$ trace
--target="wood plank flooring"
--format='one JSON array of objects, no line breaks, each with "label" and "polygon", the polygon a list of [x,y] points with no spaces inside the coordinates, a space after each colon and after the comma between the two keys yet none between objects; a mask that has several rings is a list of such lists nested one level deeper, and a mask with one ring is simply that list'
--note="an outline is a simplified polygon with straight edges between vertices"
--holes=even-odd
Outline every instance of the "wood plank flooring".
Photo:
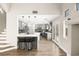
[{"label": "wood plank flooring", "polygon": [[42,38],[39,42],[39,50],[35,50],[33,49],[32,51],[20,50],[16,49],[12,50],[2,53],[0,53],[0,56],[66,56],[66,53],[59,48],[54,42],[46,40],[47,39]]}]

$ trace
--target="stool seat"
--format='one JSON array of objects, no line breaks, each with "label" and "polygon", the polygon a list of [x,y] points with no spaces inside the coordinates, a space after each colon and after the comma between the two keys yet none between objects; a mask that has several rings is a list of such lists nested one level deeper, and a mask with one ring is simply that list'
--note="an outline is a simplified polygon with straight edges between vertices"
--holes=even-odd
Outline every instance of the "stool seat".
[{"label": "stool seat", "polygon": [[21,42],[25,42],[26,40],[26,38],[24,37],[18,37],[20,43]]},{"label": "stool seat", "polygon": [[29,37],[27,38],[25,38],[25,42],[32,42],[33,40],[33,38]]}]

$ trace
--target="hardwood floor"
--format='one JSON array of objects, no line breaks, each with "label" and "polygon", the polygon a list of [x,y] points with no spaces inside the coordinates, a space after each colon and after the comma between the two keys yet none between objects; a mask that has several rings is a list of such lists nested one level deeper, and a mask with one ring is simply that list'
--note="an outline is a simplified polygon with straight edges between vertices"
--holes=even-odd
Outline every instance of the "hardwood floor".
[{"label": "hardwood floor", "polygon": [[42,38],[39,42],[39,50],[34,50],[34,49],[31,51],[20,50],[16,49],[2,53],[0,53],[0,56],[66,56],[66,53],[59,48],[56,44],[51,41],[45,40],[47,39]]}]

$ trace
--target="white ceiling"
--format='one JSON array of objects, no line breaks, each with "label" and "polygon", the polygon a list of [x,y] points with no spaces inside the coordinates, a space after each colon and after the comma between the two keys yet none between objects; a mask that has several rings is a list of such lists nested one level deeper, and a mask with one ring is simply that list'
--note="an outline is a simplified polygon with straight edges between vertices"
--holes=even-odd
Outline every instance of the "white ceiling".
[{"label": "white ceiling", "polygon": [[[26,6],[35,6],[36,5],[40,6],[40,5],[51,6],[51,8],[53,8],[53,9],[57,7],[60,10],[61,9],[61,6],[62,4],[61,3],[47,3],[46,5],[45,3],[39,3],[39,4],[36,3],[25,3],[23,4],[23,3],[13,3],[11,4],[11,3],[2,3],[0,4],[2,7],[7,12],[7,11],[10,11],[13,6],[18,6],[20,8],[20,5],[21,7],[26,5]],[[52,15],[30,15],[32,19],[34,19],[33,17],[36,16],[37,18],[34,18],[37,19],[38,22],[38,19],[42,19],[42,20],[45,20],[46,22],[49,22],[56,18],[56,17],[58,17],[59,15],[56,14],[56,15],[55,14],[52,14]],[[26,18],[29,19],[27,18],[29,15],[24,15]],[[15,8],[18,9],[18,8]],[[47,10],[50,11],[50,10]],[[21,5],[23,5],[21,6]],[[40,21],[41,22],[41,20]],[[24,8],[25,8],[25,7]],[[22,9],[22,8],[21,8]],[[57,9],[56,9],[57,10]],[[52,10],[53,11],[53,10]],[[54,10],[55,11],[55,10]],[[33,21],[34,21],[34,20]]]},{"label": "white ceiling", "polygon": [[[43,23],[41,24],[48,23],[54,19],[55,18],[59,16],[59,15],[20,15],[19,14],[18,19],[27,23],[31,22],[29,23],[34,24],[32,23],[36,24],[41,23],[39,24]],[[24,18],[21,17],[24,16]],[[30,16],[30,18],[28,17]],[[35,17],[35,18],[34,19],[34,17]]]},{"label": "white ceiling", "polygon": [[0,3],[0,7],[3,8],[6,12],[9,11],[12,5],[11,3]]}]

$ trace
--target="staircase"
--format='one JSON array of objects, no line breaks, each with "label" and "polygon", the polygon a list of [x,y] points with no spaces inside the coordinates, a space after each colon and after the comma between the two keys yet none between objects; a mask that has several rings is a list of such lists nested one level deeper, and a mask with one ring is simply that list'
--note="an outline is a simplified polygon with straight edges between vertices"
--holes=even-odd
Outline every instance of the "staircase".
[{"label": "staircase", "polygon": [[15,48],[14,46],[11,46],[9,42],[8,43],[6,36],[7,38],[6,33],[6,31],[2,32],[0,34],[0,52],[4,52]]}]

